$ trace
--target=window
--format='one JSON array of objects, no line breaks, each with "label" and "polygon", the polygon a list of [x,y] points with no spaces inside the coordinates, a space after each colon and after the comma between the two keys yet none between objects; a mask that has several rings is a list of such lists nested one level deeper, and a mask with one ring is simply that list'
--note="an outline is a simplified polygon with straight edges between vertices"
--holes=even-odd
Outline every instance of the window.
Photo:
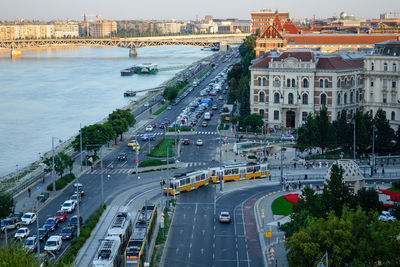
[{"label": "window", "polygon": [[274,120],[279,120],[279,112],[280,111],[276,110],[274,112]]},{"label": "window", "polygon": [[329,80],[327,79],[325,79],[325,88],[328,88],[329,86]]},{"label": "window", "polygon": [[277,104],[280,102],[279,97],[280,99],[280,94],[279,93],[275,93],[274,96],[274,103]]},{"label": "window", "polygon": [[387,80],[384,79],[383,82],[383,89],[387,89]]},{"label": "window", "polygon": [[344,96],[344,104],[347,104],[347,93],[345,93]]},{"label": "window", "polygon": [[396,87],[396,81],[392,81],[392,88],[395,89]]},{"label": "window", "polygon": [[321,104],[322,105],[326,105],[327,103],[326,98],[326,94],[322,93],[324,94],[321,94],[320,98]]},{"label": "window", "polygon": [[292,79],[292,87],[296,87],[296,84],[295,79]]},{"label": "window", "polygon": [[375,70],[374,69],[374,64],[375,63],[371,62],[371,71]]},{"label": "window", "polygon": [[356,103],[360,102],[359,101],[359,91],[356,91]]},{"label": "window", "polygon": [[266,86],[266,78],[263,78],[262,83],[263,86]]},{"label": "window", "polygon": [[261,78],[260,77],[256,80],[258,81],[257,84],[259,86],[261,86]]},{"label": "window", "polygon": [[353,103],[353,94],[354,96],[353,92],[350,92],[350,103]]},{"label": "window", "polygon": [[397,67],[396,63],[393,63],[392,70],[393,68],[393,72],[396,72],[397,71]]},{"label": "window", "polygon": [[384,66],[384,71],[388,71],[388,65],[385,61]]},{"label": "window", "polygon": [[264,98],[265,100],[265,96],[264,92],[260,92],[259,95],[259,102],[264,102],[265,101]]},{"label": "window", "polygon": [[323,88],[324,83],[322,78],[321,80],[320,78],[319,83],[319,87],[322,88]]},{"label": "window", "polygon": [[353,88],[354,84],[354,79],[352,76],[350,80],[350,84]]},{"label": "window", "polygon": [[279,78],[275,78],[274,81],[274,87],[279,87],[280,86],[280,82]]},{"label": "window", "polygon": [[289,93],[288,96],[288,104],[294,104],[293,94],[291,93]]},{"label": "window", "polygon": [[307,105],[308,105],[308,95],[304,93],[302,96],[302,104]]},{"label": "window", "polygon": [[265,110],[261,109],[259,110],[259,114],[260,114],[263,119],[264,117],[264,111]]},{"label": "window", "polygon": [[337,120],[341,119],[340,118],[340,110],[337,114]]},{"label": "window", "polygon": [[309,87],[309,83],[307,79],[305,77],[303,80],[303,86],[304,88],[308,88]]},{"label": "window", "polygon": [[387,94],[383,94],[383,103],[387,103]]},{"label": "window", "polygon": [[287,79],[287,87],[291,87],[291,80],[289,79]]},{"label": "window", "polygon": [[340,77],[337,81],[337,87],[340,88],[341,86],[341,81]]},{"label": "window", "polygon": [[371,81],[370,84],[371,87],[374,87],[374,81]]},{"label": "window", "polygon": [[344,80],[344,86],[346,87],[348,85],[348,81],[346,77]]},{"label": "window", "polygon": [[302,120],[304,123],[307,119],[307,114],[308,116],[307,112],[302,112]]},{"label": "window", "polygon": [[357,85],[361,85],[361,78],[359,77],[357,77]]},{"label": "window", "polygon": [[337,104],[340,105],[341,103],[341,95],[342,94],[338,93],[337,98]]},{"label": "window", "polygon": [[395,120],[395,113],[393,110],[391,113],[391,120]]}]

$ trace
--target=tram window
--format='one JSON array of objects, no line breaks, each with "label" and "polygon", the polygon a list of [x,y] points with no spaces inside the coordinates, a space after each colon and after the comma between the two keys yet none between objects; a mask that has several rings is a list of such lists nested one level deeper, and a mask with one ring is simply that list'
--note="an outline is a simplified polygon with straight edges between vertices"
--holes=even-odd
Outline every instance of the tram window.
[{"label": "tram window", "polygon": [[255,172],[258,172],[260,170],[260,166],[255,166],[253,167]]},{"label": "tram window", "polygon": [[190,178],[186,178],[186,184],[189,184],[190,182]]},{"label": "tram window", "polygon": [[224,171],[224,175],[227,175],[231,174],[231,169],[227,169]]},{"label": "tram window", "polygon": [[237,169],[232,169],[232,174],[238,174],[239,173],[239,169],[235,168]]},{"label": "tram window", "polygon": [[202,174],[201,176],[201,180],[204,180],[205,178],[205,174]]},{"label": "tram window", "polygon": [[195,179],[196,181],[200,181],[200,175],[196,175]]},{"label": "tram window", "polygon": [[266,168],[264,167],[266,166],[262,166],[261,169],[263,171],[265,171]]},{"label": "tram window", "polygon": [[252,173],[253,171],[253,167],[247,167],[247,173]]},{"label": "tram window", "polygon": [[211,171],[211,176],[215,176],[216,174],[215,175],[216,171],[214,170]]},{"label": "tram window", "polygon": [[181,187],[185,185],[185,181],[184,180],[180,180],[180,183],[179,183]]}]

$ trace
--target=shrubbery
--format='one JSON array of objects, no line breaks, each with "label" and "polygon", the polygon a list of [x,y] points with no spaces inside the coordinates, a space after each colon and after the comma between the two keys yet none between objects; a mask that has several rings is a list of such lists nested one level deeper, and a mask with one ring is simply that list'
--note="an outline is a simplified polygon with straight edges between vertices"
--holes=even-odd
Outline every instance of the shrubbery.
[{"label": "shrubbery", "polygon": [[[149,159],[151,160],[146,160],[139,163],[138,167],[143,167],[156,166],[165,165],[168,163],[164,160],[154,159]],[[169,160],[170,165],[171,164],[174,163],[174,160]]]},{"label": "shrubbery", "polygon": [[[70,173],[56,180],[56,189],[57,191],[63,188],[68,185],[68,184],[76,179],[75,175],[72,173]],[[48,191],[53,191],[53,183],[52,183],[48,185],[47,188]]]}]

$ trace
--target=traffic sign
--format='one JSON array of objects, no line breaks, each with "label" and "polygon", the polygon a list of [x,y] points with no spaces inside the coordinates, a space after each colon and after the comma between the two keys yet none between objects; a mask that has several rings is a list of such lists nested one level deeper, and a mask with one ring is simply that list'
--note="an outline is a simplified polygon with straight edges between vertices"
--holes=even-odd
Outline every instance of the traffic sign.
[{"label": "traffic sign", "polygon": [[137,163],[140,161],[136,160],[134,161]]},{"label": "traffic sign", "polygon": [[222,145],[224,143],[221,141],[219,141],[219,144]]},{"label": "traffic sign", "polygon": [[268,238],[272,236],[272,232],[266,232],[266,237]]},{"label": "traffic sign", "polygon": [[41,189],[40,185],[39,187],[38,185],[36,189],[38,190],[36,191],[38,191],[42,190]]}]

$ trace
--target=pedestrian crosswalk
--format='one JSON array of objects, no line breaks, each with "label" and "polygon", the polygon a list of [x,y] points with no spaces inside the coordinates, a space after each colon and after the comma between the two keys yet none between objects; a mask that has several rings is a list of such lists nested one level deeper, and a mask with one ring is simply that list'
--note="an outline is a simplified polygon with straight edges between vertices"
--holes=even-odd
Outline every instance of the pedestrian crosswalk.
[{"label": "pedestrian crosswalk", "polygon": [[[180,135],[185,135],[187,133],[195,134],[208,135],[215,135],[219,134],[218,132],[214,131],[196,131],[194,132],[180,132]],[[142,137],[146,135],[152,135],[157,136],[164,135],[164,132],[153,132],[149,133],[141,133],[136,136]]]},{"label": "pedestrian crosswalk", "polygon": [[187,167],[204,166],[208,163],[206,162],[188,162],[187,165]]},{"label": "pedestrian crosswalk", "polygon": [[112,169],[102,170],[92,170],[94,171],[88,170],[84,171],[83,175],[84,174],[97,175],[104,173],[102,174],[128,174],[134,171],[135,169],[130,168],[128,169],[116,169],[110,170]]}]

